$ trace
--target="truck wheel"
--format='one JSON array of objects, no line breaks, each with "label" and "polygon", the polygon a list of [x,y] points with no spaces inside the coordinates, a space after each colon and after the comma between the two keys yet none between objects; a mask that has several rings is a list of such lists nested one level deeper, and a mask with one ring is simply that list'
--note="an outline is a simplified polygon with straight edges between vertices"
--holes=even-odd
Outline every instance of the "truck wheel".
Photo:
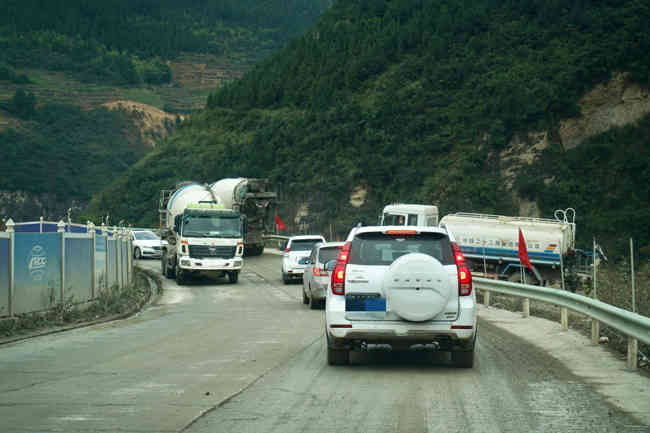
[{"label": "truck wheel", "polygon": [[186,280],[185,276],[185,272],[179,269],[175,271],[176,277],[176,282],[179,286],[184,284]]},{"label": "truck wheel", "polygon": [[230,284],[231,283],[234,284],[238,282],[239,271],[231,271],[227,273]]},{"label": "truck wheel", "polygon": [[162,273],[165,277],[169,279],[173,279],[175,276],[173,269],[170,269],[168,261],[167,252],[164,252],[161,259],[161,267]]}]

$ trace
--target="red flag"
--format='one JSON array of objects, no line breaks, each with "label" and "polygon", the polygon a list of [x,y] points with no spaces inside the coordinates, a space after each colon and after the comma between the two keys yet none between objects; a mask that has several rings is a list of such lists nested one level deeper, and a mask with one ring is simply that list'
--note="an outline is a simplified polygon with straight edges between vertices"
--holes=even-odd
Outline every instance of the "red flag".
[{"label": "red flag", "polygon": [[519,228],[519,238],[518,251],[521,264],[525,266],[533,273],[533,269],[529,259],[526,245],[524,237],[521,228]]},{"label": "red flag", "polygon": [[275,216],[276,225],[279,231],[280,230],[285,230],[286,228],[285,224],[282,221],[276,213]]}]

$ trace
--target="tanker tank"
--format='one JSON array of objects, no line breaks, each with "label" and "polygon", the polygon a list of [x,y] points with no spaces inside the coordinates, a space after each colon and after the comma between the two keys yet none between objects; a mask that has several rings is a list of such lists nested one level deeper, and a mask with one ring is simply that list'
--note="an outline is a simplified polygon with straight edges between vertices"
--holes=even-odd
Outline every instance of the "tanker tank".
[{"label": "tanker tank", "polygon": [[261,255],[264,249],[264,234],[273,233],[273,218],[277,196],[275,192],[270,191],[268,179],[240,178],[224,178],[210,185],[211,189],[225,207],[241,213],[246,219],[246,225],[244,241],[244,254],[250,256]]},{"label": "tanker tank", "polygon": [[529,259],[534,268],[539,271],[540,283],[561,279],[561,264],[575,247],[575,213],[571,208],[566,211],[556,211],[556,219],[505,216],[471,213],[458,213],[447,215],[441,219],[440,225],[451,232],[473,271],[519,282],[520,269],[518,233],[520,228],[525,240]]}]

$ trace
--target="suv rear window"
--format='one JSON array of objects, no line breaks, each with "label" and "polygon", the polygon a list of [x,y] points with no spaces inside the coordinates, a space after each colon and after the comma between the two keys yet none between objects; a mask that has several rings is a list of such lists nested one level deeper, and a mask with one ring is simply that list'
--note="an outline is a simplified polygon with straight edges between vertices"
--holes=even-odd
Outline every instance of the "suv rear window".
[{"label": "suv rear window", "polygon": [[331,260],[336,260],[341,250],[341,246],[335,246],[333,247],[326,247],[320,248],[319,253],[318,259],[320,263],[326,263]]},{"label": "suv rear window", "polygon": [[317,243],[323,242],[322,239],[301,239],[299,240],[292,240],[290,246],[291,251],[311,251],[314,245]]},{"label": "suv rear window", "polygon": [[389,265],[400,256],[411,253],[422,253],[434,257],[444,265],[454,264],[453,251],[448,237],[441,233],[423,233],[415,235],[389,235],[374,232],[358,234],[351,243],[349,263],[360,265]]}]

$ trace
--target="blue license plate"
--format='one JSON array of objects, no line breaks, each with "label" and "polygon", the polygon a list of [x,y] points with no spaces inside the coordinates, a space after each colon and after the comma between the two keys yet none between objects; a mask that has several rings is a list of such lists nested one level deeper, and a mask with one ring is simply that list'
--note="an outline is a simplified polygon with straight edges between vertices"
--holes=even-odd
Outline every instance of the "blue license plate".
[{"label": "blue license plate", "polygon": [[376,297],[354,296],[346,296],[346,311],[369,312],[386,312],[386,301],[384,298]]}]

